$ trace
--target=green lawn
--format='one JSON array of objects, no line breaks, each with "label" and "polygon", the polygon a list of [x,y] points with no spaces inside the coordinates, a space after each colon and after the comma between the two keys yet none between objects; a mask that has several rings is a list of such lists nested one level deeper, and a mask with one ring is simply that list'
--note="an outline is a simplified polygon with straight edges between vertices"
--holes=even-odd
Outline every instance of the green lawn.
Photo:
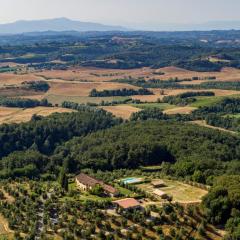
[{"label": "green lawn", "polygon": [[159,108],[160,110],[164,110],[171,109],[177,106],[166,103],[142,103],[140,104],[131,104],[131,106],[143,109],[152,108]]},{"label": "green lawn", "polygon": [[197,99],[197,101],[189,105],[192,107],[198,107],[196,108],[200,107],[209,106],[218,102],[220,101],[225,97],[219,97],[213,96],[215,97],[199,97],[195,98]]},{"label": "green lawn", "polygon": [[118,186],[116,187],[121,194],[127,197],[127,196],[132,197],[136,197],[136,194],[133,192],[125,188]]},{"label": "green lawn", "polygon": [[229,114],[224,117],[239,118],[240,118],[240,114]]},{"label": "green lawn", "polygon": [[196,97],[197,101],[189,105],[189,106],[193,107],[197,107],[197,108],[201,107],[208,106],[212,105],[218,102],[227,97],[232,98],[239,98],[240,96],[239,94],[234,94],[236,95],[222,96],[205,97]]}]

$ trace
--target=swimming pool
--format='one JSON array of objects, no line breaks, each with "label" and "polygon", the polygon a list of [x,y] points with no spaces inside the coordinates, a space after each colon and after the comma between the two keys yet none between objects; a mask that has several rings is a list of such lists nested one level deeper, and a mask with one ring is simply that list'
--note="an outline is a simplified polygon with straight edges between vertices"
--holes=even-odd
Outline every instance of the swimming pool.
[{"label": "swimming pool", "polygon": [[142,178],[129,177],[131,178],[126,178],[121,181],[125,184],[130,184],[142,182]]}]

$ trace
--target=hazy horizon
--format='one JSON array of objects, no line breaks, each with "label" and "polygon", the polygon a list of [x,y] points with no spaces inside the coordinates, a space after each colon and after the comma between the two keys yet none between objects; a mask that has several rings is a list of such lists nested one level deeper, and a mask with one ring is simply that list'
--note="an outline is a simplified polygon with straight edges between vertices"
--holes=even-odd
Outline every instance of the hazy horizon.
[{"label": "hazy horizon", "polygon": [[190,0],[121,0],[117,2],[114,0],[56,0],[46,1],[48,0],[0,0],[1,6],[0,12],[1,14],[0,24],[14,22],[20,20],[30,20],[49,19],[65,17],[86,22],[94,22],[111,25],[120,25],[125,27],[147,29],[156,29],[160,26],[173,26],[177,24],[185,25],[194,24],[201,24],[209,22],[228,21],[240,21],[239,13],[240,5],[240,1],[236,0],[230,0],[227,2],[224,0],[204,0],[200,1]]}]

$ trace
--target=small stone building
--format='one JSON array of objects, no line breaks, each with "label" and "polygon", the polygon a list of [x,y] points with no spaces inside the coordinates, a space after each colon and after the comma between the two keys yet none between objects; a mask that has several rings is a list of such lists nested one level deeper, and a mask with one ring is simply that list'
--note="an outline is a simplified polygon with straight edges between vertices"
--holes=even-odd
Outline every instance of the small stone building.
[{"label": "small stone building", "polygon": [[158,197],[164,198],[168,196],[166,193],[158,189],[156,189],[152,192]]},{"label": "small stone building", "polygon": [[151,183],[151,185],[155,188],[165,187],[166,185],[163,180],[153,180]]}]

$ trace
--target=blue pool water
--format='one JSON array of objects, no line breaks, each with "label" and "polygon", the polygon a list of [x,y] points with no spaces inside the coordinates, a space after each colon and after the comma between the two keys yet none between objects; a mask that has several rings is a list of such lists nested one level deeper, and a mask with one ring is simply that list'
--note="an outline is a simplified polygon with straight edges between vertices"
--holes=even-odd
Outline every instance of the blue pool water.
[{"label": "blue pool water", "polygon": [[138,178],[130,177],[132,178],[127,178],[122,180],[123,183],[126,184],[137,183],[142,181],[142,179]]}]

